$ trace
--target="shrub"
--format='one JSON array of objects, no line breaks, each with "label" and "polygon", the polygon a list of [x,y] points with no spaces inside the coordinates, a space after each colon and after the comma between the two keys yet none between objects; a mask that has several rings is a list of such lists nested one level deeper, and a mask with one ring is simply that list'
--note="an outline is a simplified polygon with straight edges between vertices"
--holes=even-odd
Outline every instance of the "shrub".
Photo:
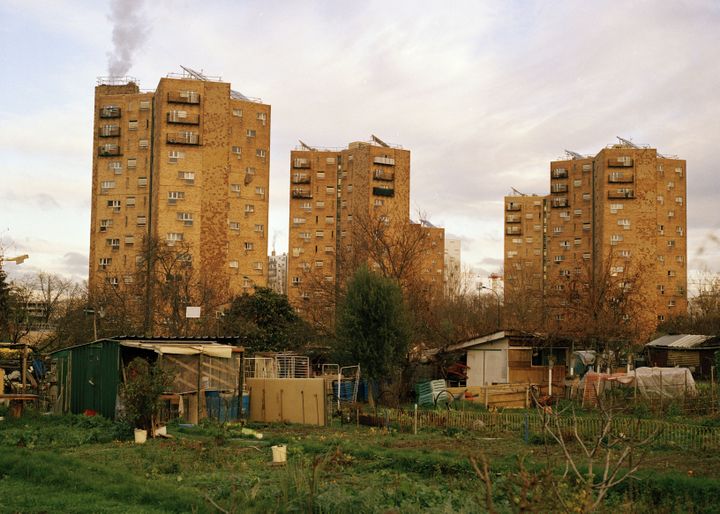
[{"label": "shrub", "polygon": [[156,364],[151,365],[147,360],[137,357],[128,365],[126,382],[121,386],[121,393],[127,421],[137,428],[145,428],[152,434],[152,424],[159,411],[159,402],[160,396],[171,383],[171,376]]}]

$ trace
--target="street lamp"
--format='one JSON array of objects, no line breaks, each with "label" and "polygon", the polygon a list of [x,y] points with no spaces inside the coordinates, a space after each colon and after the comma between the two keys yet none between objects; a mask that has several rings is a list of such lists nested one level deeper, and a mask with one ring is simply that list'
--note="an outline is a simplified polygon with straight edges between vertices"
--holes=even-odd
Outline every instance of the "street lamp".
[{"label": "street lamp", "polygon": [[497,314],[497,327],[499,331],[501,325],[500,323],[501,319],[500,298],[499,294],[495,289],[479,284],[478,289],[479,290],[486,290],[490,291],[496,296]]}]

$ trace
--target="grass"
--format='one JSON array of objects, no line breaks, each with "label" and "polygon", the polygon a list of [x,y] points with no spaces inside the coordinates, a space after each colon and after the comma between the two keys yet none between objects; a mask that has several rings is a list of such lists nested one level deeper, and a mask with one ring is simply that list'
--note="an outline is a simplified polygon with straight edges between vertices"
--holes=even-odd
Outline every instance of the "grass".
[{"label": "grass", "polygon": [[[484,454],[489,462],[493,485],[493,499],[499,512],[517,512],[524,498],[541,498],[545,509],[557,511],[548,483],[560,472],[562,462],[558,448],[524,444],[516,435],[488,439],[470,431],[431,430],[415,435],[352,426],[320,428],[280,425],[255,427],[266,436],[261,440],[242,438],[234,427],[211,425],[189,429],[170,427],[174,440],[150,440],[145,446],[117,440],[127,429],[104,419],[74,416],[52,416],[0,421],[0,512],[218,512],[218,507],[227,512],[475,512],[484,510],[483,485],[473,471],[467,456]],[[652,450],[638,483],[626,482],[609,496],[605,510],[624,510],[631,500],[635,512],[712,512],[720,502],[720,459],[701,452],[667,448]],[[288,444],[288,466],[271,466],[271,445]],[[562,489],[569,499],[579,492],[570,481]],[[549,476],[544,473],[548,457],[553,462]],[[525,455],[524,466],[519,466],[517,455]]]}]

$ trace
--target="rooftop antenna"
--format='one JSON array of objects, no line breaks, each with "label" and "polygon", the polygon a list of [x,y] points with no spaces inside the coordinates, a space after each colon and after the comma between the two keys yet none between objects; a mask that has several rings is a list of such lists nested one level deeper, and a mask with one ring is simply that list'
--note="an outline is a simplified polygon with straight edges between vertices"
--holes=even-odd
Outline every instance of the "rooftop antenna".
[{"label": "rooftop antenna", "polygon": [[519,191],[513,187],[511,187],[513,194],[523,196],[528,196],[528,195]]},{"label": "rooftop antenna", "polygon": [[301,140],[298,140],[301,146],[304,150],[313,151],[317,151],[317,149],[308,145]]},{"label": "rooftop antenna", "polygon": [[371,135],[371,137],[373,141],[381,146],[385,147],[389,147],[389,145],[376,136],[375,135]]},{"label": "rooftop antenna", "polygon": [[581,159],[585,158],[584,156],[576,152],[570,150],[564,149],[565,153],[572,159]]}]

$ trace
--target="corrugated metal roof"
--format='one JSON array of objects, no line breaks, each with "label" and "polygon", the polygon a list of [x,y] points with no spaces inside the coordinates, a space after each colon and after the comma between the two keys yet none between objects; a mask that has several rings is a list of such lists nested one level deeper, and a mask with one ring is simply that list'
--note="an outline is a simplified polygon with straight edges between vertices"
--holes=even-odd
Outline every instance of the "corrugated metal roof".
[{"label": "corrugated metal roof", "polygon": [[701,346],[710,339],[711,339],[715,336],[684,334],[678,334],[674,335],[669,335],[663,336],[648,343],[647,346],[658,347],[679,348],[683,348],[687,349]]}]

